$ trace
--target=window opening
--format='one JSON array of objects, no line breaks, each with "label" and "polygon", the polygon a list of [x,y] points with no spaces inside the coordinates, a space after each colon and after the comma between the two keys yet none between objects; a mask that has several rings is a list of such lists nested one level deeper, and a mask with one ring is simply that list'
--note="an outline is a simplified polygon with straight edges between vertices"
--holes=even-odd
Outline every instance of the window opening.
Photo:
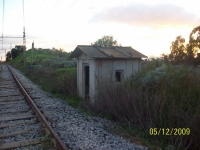
[{"label": "window opening", "polygon": [[123,70],[116,70],[115,73],[115,81],[117,82],[121,82],[123,77]]}]

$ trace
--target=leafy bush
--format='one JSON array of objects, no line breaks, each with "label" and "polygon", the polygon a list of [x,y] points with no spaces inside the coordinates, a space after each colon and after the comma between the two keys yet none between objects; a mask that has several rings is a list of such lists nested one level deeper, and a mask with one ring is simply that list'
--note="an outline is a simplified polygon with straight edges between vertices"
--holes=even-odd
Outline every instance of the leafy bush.
[{"label": "leafy bush", "polygon": [[153,62],[148,64],[141,73],[141,74],[133,76],[130,80],[124,82],[119,85],[111,84],[109,82],[101,83],[98,88],[100,93],[93,104],[91,104],[85,100],[82,105],[86,106],[99,113],[100,112],[107,113],[127,126],[136,125],[140,127],[144,132],[148,133],[150,128],[186,128],[190,128],[191,132],[190,135],[171,136],[161,135],[148,137],[156,141],[158,141],[165,145],[172,145],[178,149],[183,149],[187,148],[192,149],[200,149],[199,141],[200,141],[200,93],[200,71],[199,69],[186,66],[179,66],[163,65],[159,62]]},{"label": "leafy bush", "polygon": [[46,59],[42,61],[42,64],[47,67],[58,68],[63,68],[76,67],[76,63],[75,59],[74,61],[68,61],[68,60],[64,58],[54,57],[50,58],[52,59]]},{"label": "leafy bush", "polygon": [[63,94],[67,96],[74,96],[76,95],[77,87],[76,68],[60,69],[54,69],[50,67],[45,67],[41,65],[30,65],[28,70],[26,73],[32,80],[43,87],[43,89],[48,91],[52,93],[58,93]]},{"label": "leafy bush", "polygon": [[38,64],[39,65],[28,65],[28,70],[38,70],[43,68],[43,66]]}]

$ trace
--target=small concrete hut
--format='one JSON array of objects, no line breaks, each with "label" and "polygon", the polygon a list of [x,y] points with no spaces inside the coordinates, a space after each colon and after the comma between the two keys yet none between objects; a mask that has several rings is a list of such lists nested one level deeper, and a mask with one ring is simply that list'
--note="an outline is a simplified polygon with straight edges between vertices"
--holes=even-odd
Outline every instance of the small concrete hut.
[{"label": "small concrete hut", "polygon": [[93,99],[94,96],[98,94],[97,88],[97,84],[101,84],[103,81],[107,81],[111,83],[121,82],[125,79],[129,78],[133,73],[137,73],[140,71],[141,67],[142,58],[146,58],[148,57],[144,55],[130,47],[115,46],[111,47],[100,47],[94,46],[78,45],[75,49],[70,56],[70,58],[77,58],[77,83],[78,95],[83,98],[88,98]]}]

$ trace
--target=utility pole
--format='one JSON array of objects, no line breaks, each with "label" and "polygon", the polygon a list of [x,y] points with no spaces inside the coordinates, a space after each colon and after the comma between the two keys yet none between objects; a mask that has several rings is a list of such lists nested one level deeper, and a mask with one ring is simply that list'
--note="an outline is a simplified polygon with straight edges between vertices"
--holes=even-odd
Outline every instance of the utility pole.
[{"label": "utility pole", "polygon": [[31,61],[31,65],[33,63],[34,51],[34,42],[33,40],[32,47],[32,54]]},{"label": "utility pole", "polygon": [[[4,0],[3,1],[3,10],[2,21],[3,19],[2,24],[2,41],[1,39],[2,43],[2,49],[0,50],[3,50],[3,42],[4,34],[3,36],[4,24]],[[1,62],[2,60],[2,55],[1,57]],[[6,53],[6,50],[5,51]],[[6,60],[6,57],[5,58]]]},{"label": "utility pole", "polygon": [[[0,49],[1,50],[5,50],[5,61],[6,59],[6,49]],[[1,55],[1,57],[2,57],[2,56]]]},{"label": "utility pole", "polygon": [[26,57],[26,53],[25,55],[26,47],[26,40],[25,31],[25,27],[22,29],[24,30],[23,33],[23,46],[24,60],[24,67],[25,69]]},{"label": "utility pole", "polygon": [[6,60],[6,48],[5,50],[5,62]]},{"label": "utility pole", "polygon": [[11,60],[12,58],[12,44],[10,44],[10,47],[11,51],[10,49],[11,55]]}]

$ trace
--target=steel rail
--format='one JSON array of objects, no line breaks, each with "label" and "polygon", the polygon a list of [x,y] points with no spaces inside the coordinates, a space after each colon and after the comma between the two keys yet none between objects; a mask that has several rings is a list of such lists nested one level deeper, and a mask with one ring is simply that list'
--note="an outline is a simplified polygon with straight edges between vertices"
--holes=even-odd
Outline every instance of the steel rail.
[{"label": "steel rail", "polygon": [[20,88],[22,92],[26,98],[30,105],[34,111],[36,115],[41,122],[43,126],[44,126],[47,133],[51,135],[54,140],[53,141],[56,146],[59,150],[67,150],[67,148],[62,142],[51,126],[49,124],[43,115],[35,104],[32,99],[29,95],[25,89],[22,85],[21,83],[10,68],[6,65],[10,71],[13,77],[17,84]]}]

